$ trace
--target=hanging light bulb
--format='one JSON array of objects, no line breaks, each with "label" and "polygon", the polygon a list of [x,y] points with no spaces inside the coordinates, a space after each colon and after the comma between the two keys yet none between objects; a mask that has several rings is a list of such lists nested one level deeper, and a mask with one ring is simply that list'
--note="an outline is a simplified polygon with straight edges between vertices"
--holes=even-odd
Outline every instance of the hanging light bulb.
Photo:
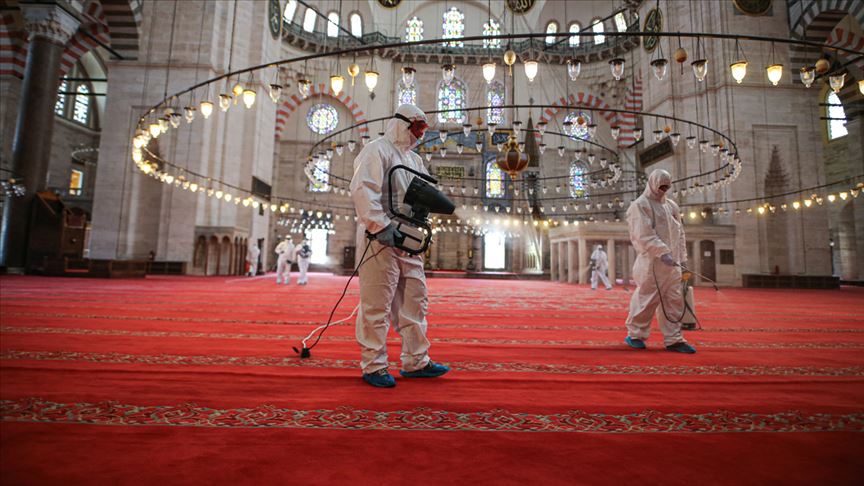
[{"label": "hanging light bulb", "polygon": [[527,78],[528,78],[529,84],[533,82],[538,73],[539,66],[537,60],[528,60],[523,63],[524,70]]},{"label": "hanging light bulb", "polygon": [[445,130],[440,130],[439,133],[439,138],[442,143],[443,143],[446,141],[448,134],[449,133]]},{"label": "hanging light bulb", "polygon": [[691,65],[694,75],[699,82],[703,82],[707,75],[708,63],[707,59],[699,59],[692,62]]},{"label": "hanging light bulb", "polygon": [[223,112],[227,112],[231,105],[231,95],[227,94],[220,94],[219,97],[219,104],[220,108]]},{"label": "hanging light bulb", "polygon": [[456,67],[452,64],[444,64],[441,69],[442,71],[442,78],[444,83],[447,84],[451,83],[455,75],[455,71]]},{"label": "hanging light bulb", "polygon": [[448,150],[446,147],[442,146],[440,149],[441,158],[446,157]]},{"label": "hanging light bulb", "polygon": [[697,140],[695,136],[688,136],[687,138],[686,136],[686,141],[688,149],[694,149],[696,145]]},{"label": "hanging light bulb", "polygon": [[617,140],[620,134],[620,127],[616,126],[612,126],[610,129],[610,134],[613,139],[613,140]]},{"label": "hanging light bulb", "polygon": [[504,148],[504,143],[502,142],[500,142],[496,144],[496,149],[497,147],[498,152],[502,152]]},{"label": "hanging light bulb", "polygon": [[515,52],[509,48],[503,55],[503,59],[504,63],[508,66],[510,76],[512,76],[512,66],[515,62],[517,57]]},{"label": "hanging light bulb", "polygon": [[247,109],[251,108],[254,104],[257,96],[257,92],[252,89],[248,88],[243,91],[243,102]]},{"label": "hanging light bulb", "polygon": [[772,85],[777,86],[782,77],[783,69],[783,64],[772,64],[766,68],[768,78]]},{"label": "hanging light bulb", "polygon": [[283,86],[279,84],[275,83],[271,83],[268,87],[269,91],[269,95],[271,99],[274,103],[278,103],[279,99],[280,99],[283,88]]},{"label": "hanging light bulb", "polygon": [[181,115],[176,113],[170,113],[172,114],[168,115],[168,120],[171,126],[171,127],[176,128],[180,127]]},{"label": "hanging light bulb", "polygon": [[487,123],[487,128],[490,135],[493,135],[495,132],[497,125],[498,124],[493,122],[491,123]]},{"label": "hanging light bulb", "polygon": [[808,88],[812,85],[815,79],[816,70],[812,67],[802,67],[799,72],[802,83]]},{"label": "hanging light bulb", "polygon": [[655,130],[653,131],[654,139],[655,143],[659,142],[662,138],[662,136],[663,132],[660,130]]},{"label": "hanging light bulb", "polygon": [[464,150],[464,146],[462,143],[458,143],[460,144],[457,144],[457,152],[458,154],[462,154]]},{"label": "hanging light bulb", "polygon": [[365,73],[365,82],[366,86],[369,90],[371,94],[377,85],[379,77],[379,72],[371,70],[367,70]]},{"label": "hanging light bulb", "polygon": [[348,150],[353,153],[356,147],[356,141],[352,139],[353,140],[349,140],[347,144]]},{"label": "hanging light bulb", "polygon": [[547,122],[543,121],[544,122],[539,122],[536,127],[541,137],[544,135],[547,128]]},{"label": "hanging light bulb", "polygon": [[699,140],[699,145],[701,152],[706,153],[709,148],[710,145],[708,140],[701,140],[700,142]]},{"label": "hanging light bulb", "polygon": [[418,71],[410,66],[402,66],[402,83],[406,86],[414,86],[414,74]]},{"label": "hanging light bulb", "polygon": [[669,135],[670,140],[673,145],[673,146],[677,146],[680,141],[681,135],[680,133],[676,132],[674,132]]},{"label": "hanging light bulb", "polygon": [[567,59],[567,72],[569,77],[572,81],[576,81],[579,76],[581,72],[581,61],[573,59]]},{"label": "hanging light bulb", "polygon": [[600,164],[601,168],[606,168],[608,161],[606,158],[601,158],[600,160]]},{"label": "hanging light bulb", "polygon": [[470,135],[472,128],[472,127],[470,123],[467,123],[463,124],[463,135],[466,137]]},{"label": "hanging light bulb", "polygon": [[335,148],[336,152],[336,154],[340,156],[343,155],[344,151],[344,145],[340,144],[337,144]]},{"label": "hanging light bulb", "polygon": [[430,152],[426,152],[425,154],[426,162],[431,161],[432,157],[433,154]]},{"label": "hanging light bulb", "polygon": [[738,84],[741,84],[746,75],[748,63],[747,61],[738,61],[730,65],[731,74]]},{"label": "hanging light bulb", "polygon": [[829,75],[829,85],[836,95],[841,91],[844,85],[846,73],[838,73],[840,74]]},{"label": "hanging light bulb", "polygon": [[620,80],[624,73],[625,61],[623,58],[616,58],[609,61],[609,63],[612,75],[616,81]]},{"label": "hanging light bulb", "polygon": [[562,145],[557,148],[559,156],[563,158],[565,153],[565,147]]},{"label": "hanging light bulb", "polygon": [[542,143],[538,145],[538,149],[540,154],[544,154],[547,146],[545,143]]},{"label": "hanging light bulb", "polygon": [[344,77],[340,75],[331,75],[330,78],[330,87],[333,93],[337,96],[341,93],[344,86]]},{"label": "hanging light bulb", "polygon": [[334,151],[332,148],[327,148],[325,152],[326,157],[328,160],[332,159],[332,158]]},{"label": "hanging light bulb", "polygon": [[297,82],[298,91],[305,100],[310,95],[312,83],[309,79],[299,79]]},{"label": "hanging light bulb", "polygon": [[661,82],[667,73],[668,60],[664,58],[659,58],[650,62],[655,76]]},{"label": "hanging light bulb", "polygon": [[522,126],[522,122],[517,120],[515,121],[514,121],[512,125],[513,131],[516,136],[518,136],[521,130]]},{"label": "hanging light bulb", "polygon": [[212,113],[214,108],[213,103],[205,100],[201,102],[199,106],[202,116],[207,120]]},{"label": "hanging light bulb", "polygon": [[239,80],[238,81],[234,86],[232,90],[232,92],[235,98],[237,98],[241,96],[244,90],[243,86],[242,85]]},{"label": "hanging light bulb", "polygon": [[633,131],[634,138],[637,142],[638,141],[642,140],[643,133],[643,129],[639,128],[635,128]]},{"label": "hanging light bulb", "polygon": [[587,159],[589,163],[589,164],[593,164],[596,158],[595,154],[593,153],[589,153]]},{"label": "hanging light bulb", "polygon": [[475,149],[478,153],[481,152],[482,152],[482,142],[478,140],[475,144]]},{"label": "hanging light bulb", "polygon": [[484,79],[486,80],[487,84],[491,83],[494,80],[496,72],[496,65],[493,61],[482,65],[482,74]]},{"label": "hanging light bulb", "polygon": [[197,110],[192,106],[188,106],[184,107],[184,113],[187,123],[191,123],[194,119],[195,117],[195,113]]}]

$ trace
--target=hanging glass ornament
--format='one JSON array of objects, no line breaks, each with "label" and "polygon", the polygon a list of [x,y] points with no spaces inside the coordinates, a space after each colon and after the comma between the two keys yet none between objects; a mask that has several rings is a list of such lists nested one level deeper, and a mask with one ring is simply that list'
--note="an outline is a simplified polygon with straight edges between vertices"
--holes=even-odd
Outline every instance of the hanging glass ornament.
[{"label": "hanging glass ornament", "polygon": [[611,72],[615,80],[619,81],[623,75],[624,71],[625,64],[625,60],[622,58],[616,58],[609,61]]},{"label": "hanging glass ornament", "polygon": [[656,78],[660,81],[662,81],[666,74],[668,65],[668,60],[664,58],[659,58],[650,62],[651,67],[654,74]]},{"label": "hanging glass ornament", "polygon": [[707,75],[708,63],[707,59],[699,59],[691,63],[692,70],[693,68],[694,75],[699,82],[703,82]]},{"label": "hanging glass ornament", "polygon": [[352,139],[348,141],[347,146],[349,150],[349,151],[353,153],[356,147],[356,141]]},{"label": "hanging glass ornament", "polygon": [[686,138],[687,148],[690,149],[695,149],[697,140],[695,136],[689,136],[687,137]]},{"label": "hanging glass ornament", "polygon": [[812,85],[815,80],[816,70],[812,67],[802,67],[800,70],[800,75],[801,81],[808,89]]},{"label": "hanging glass ornament", "polygon": [[610,129],[610,134],[613,139],[613,140],[617,140],[620,134],[620,127],[616,126],[612,126]]},{"label": "hanging glass ornament", "polygon": [[567,61],[567,69],[568,75],[572,81],[576,81],[579,76],[581,72],[581,63],[579,60],[569,59]]},{"label": "hanging glass ornament", "polygon": [[414,85],[415,77],[416,70],[412,67],[408,66],[403,66],[401,72],[402,70],[402,79],[403,83],[406,87],[410,87]]},{"label": "hanging glass ornament", "polygon": [[447,84],[451,83],[455,75],[455,71],[456,67],[452,64],[444,64],[441,69],[442,73],[442,78],[444,83]]},{"label": "hanging glass ornament", "polygon": [[269,86],[269,95],[271,99],[274,103],[278,103],[281,96],[283,90],[283,86],[272,82]]}]

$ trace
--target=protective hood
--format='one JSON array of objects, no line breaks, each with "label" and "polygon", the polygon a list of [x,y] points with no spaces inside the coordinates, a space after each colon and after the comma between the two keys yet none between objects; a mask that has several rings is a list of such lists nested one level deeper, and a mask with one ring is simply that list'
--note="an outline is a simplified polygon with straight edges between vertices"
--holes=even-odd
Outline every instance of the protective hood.
[{"label": "protective hood", "polygon": [[643,194],[646,198],[652,199],[661,202],[665,202],[666,193],[660,191],[659,187],[663,185],[671,185],[672,183],[671,175],[666,171],[662,169],[655,169],[648,177],[648,182],[644,191]]},{"label": "protective hood", "polygon": [[[398,118],[393,118],[388,121],[385,131],[384,137],[400,150],[406,151],[412,148],[416,140],[409,130],[409,124],[403,120]],[[425,113],[414,105],[408,104],[402,104],[397,108],[396,113],[410,120],[420,120],[427,121],[427,117]]]}]

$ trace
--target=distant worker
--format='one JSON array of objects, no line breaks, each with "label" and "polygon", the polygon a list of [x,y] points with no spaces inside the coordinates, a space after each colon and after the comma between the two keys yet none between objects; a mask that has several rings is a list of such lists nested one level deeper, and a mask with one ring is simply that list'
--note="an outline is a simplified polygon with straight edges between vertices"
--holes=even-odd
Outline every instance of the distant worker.
[{"label": "distant worker", "polygon": [[290,284],[291,276],[291,269],[293,261],[295,248],[291,237],[286,235],[284,239],[276,246],[275,251],[277,255],[277,260],[276,283],[280,284],[283,280],[285,284]]},{"label": "distant worker", "polygon": [[598,278],[603,281],[606,290],[612,290],[612,286],[607,276],[608,266],[608,258],[601,244],[597,244],[590,258],[592,267],[591,280],[591,289],[596,291]]},{"label": "distant worker", "polygon": [[305,237],[298,246],[297,245],[294,251],[295,257],[293,258],[297,261],[300,274],[298,280],[298,285],[306,285],[308,282],[307,272],[309,267],[312,251],[307,239]]},{"label": "distant worker", "polygon": [[258,265],[258,261],[260,254],[260,250],[255,242],[250,242],[247,253],[248,276],[253,276],[257,275]]},{"label": "distant worker", "polygon": [[684,340],[680,325],[684,314],[684,300],[681,283],[681,265],[686,266],[687,256],[684,230],[677,204],[667,198],[666,194],[671,187],[671,176],[666,170],[658,169],[649,174],[647,186],[642,194],[627,209],[630,238],[637,255],[633,268],[633,274],[637,287],[632,296],[626,324],[628,332],[625,342],[633,349],[646,349],[645,341],[649,338],[651,318],[656,314],[667,351],[691,354],[697,351]]}]

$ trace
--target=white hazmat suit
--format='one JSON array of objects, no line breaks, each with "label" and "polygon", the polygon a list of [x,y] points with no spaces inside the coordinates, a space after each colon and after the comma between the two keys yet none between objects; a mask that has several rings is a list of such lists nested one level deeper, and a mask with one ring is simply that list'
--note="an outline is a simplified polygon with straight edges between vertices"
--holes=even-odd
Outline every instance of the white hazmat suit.
[{"label": "white hazmat suit", "polygon": [[[356,322],[356,336],[361,349],[361,367],[364,374],[370,374],[388,367],[386,340],[390,324],[394,325],[402,340],[401,358],[403,371],[418,371],[431,362],[428,353],[430,343],[426,336],[427,324],[426,317],[428,298],[422,255],[411,256],[397,249],[373,241],[359,270],[360,288],[360,308]],[[375,234],[387,229],[391,222],[387,197],[390,191],[387,176],[388,170],[395,165],[404,165],[420,172],[428,174],[419,155],[411,151],[417,138],[409,131],[407,122],[397,118],[389,119],[384,135],[367,144],[354,160],[354,173],[350,186],[352,198],[358,218],[357,249],[365,249],[367,244],[366,231]],[[393,173],[394,201],[401,203],[406,189],[414,176],[407,171],[399,170]],[[426,115],[414,105],[402,104],[395,113],[411,120],[426,120]]]},{"label": "white hazmat suit", "polygon": [[291,276],[291,268],[295,250],[293,242],[290,238],[286,238],[276,246],[275,251],[277,255],[277,262],[276,283],[279,284],[284,280],[284,284],[290,284]]},{"label": "white hazmat suit", "polygon": [[247,261],[249,265],[249,271],[248,275],[253,276],[257,275],[258,265],[258,261],[260,254],[260,250],[256,243],[250,243],[248,248],[247,255]]},{"label": "white hazmat suit", "polygon": [[652,317],[656,314],[666,347],[686,342],[682,335],[680,322],[671,322],[681,318],[684,307],[681,282],[681,268],[667,264],[662,261],[685,263],[687,259],[684,231],[677,204],[666,197],[665,192],[660,190],[660,186],[671,186],[671,175],[664,170],[657,169],[650,173],[645,191],[630,206],[627,211],[630,238],[637,255],[633,268],[633,275],[637,288],[632,295],[626,325],[629,338],[645,341],[649,336]]},{"label": "white hazmat suit", "polygon": [[603,249],[602,245],[597,245],[590,258],[594,264],[594,268],[591,275],[591,281],[590,281],[592,290],[596,290],[598,278],[603,282],[607,290],[611,290],[612,286],[607,276],[608,266],[608,259],[607,255]]},{"label": "white hazmat suit", "polygon": [[307,240],[305,238],[294,250],[294,259],[298,264],[299,273],[298,282],[299,285],[306,285],[308,282],[307,272],[309,267],[312,253]]}]

